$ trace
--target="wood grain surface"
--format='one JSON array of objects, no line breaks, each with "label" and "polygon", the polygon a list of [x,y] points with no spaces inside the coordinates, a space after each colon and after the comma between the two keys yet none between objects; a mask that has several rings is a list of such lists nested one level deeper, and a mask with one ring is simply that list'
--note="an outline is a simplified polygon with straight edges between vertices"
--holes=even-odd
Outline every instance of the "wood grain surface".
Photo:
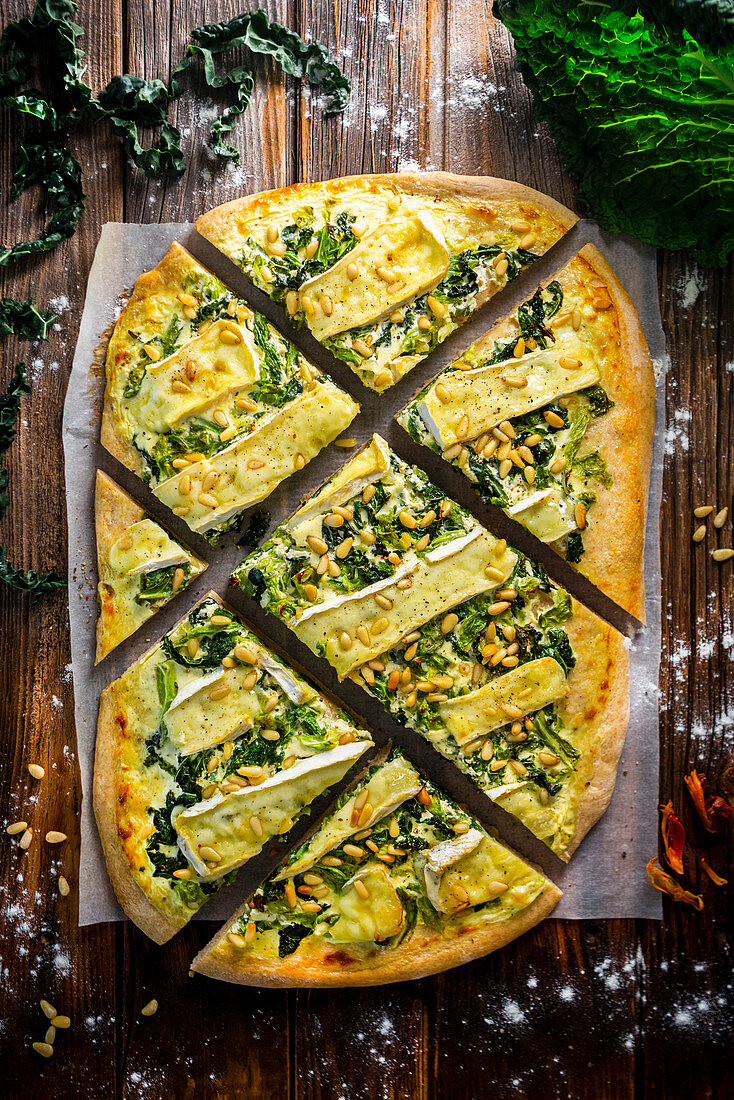
[{"label": "wood grain surface", "polygon": [[[4,751],[0,775],[1,823],[27,818],[36,832],[28,853],[6,836],[0,868],[0,1059],[3,1096],[100,1098],[398,1098],[689,1098],[732,1097],[734,1089],[731,1054],[731,962],[727,940],[727,886],[716,891],[692,860],[689,879],[707,898],[702,914],[666,903],[663,922],[548,922],[495,956],[441,976],[398,987],[314,993],[247,990],[187,977],[188,962],[214,929],[197,923],[160,949],[129,924],[77,928],[79,777],[76,761],[67,613],[64,593],[31,608],[26,598],[4,587],[0,591],[0,719]],[[8,454],[11,502],[0,535],[16,565],[64,568],[66,538],[60,429],[63,400],[92,255],[103,221],[186,220],[235,195],[304,179],[417,166],[516,178],[574,207],[574,190],[518,76],[507,34],[482,0],[286,0],[267,6],[273,15],[333,48],[354,85],[345,116],[325,119],[305,89],[258,62],[256,97],[232,134],[243,164],[231,169],[215,163],[204,146],[212,101],[196,75],[171,115],[184,134],[187,172],[179,181],[150,181],[123,160],[118,142],[104,126],[75,134],[75,147],[84,167],[88,209],[76,237],[47,257],[3,272],[2,294],[63,304],[58,331],[39,349],[4,337],[2,385],[17,357],[33,363],[34,396],[24,399],[19,434]],[[695,845],[725,875],[731,837],[706,845],[683,790],[683,775],[695,765],[731,796],[734,711],[732,561],[719,566],[709,557],[713,542],[691,543],[693,506],[731,504],[734,364],[734,282],[731,271],[698,270],[683,254],[660,257],[661,303],[670,357],[667,388],[669,430],[662,523],[663,653],[660,681],[661,799],[672,797]],[[167,78],[194,25],[236,15],[242,0],[93,0],[79,11],[93,87],[124,71]],[[7,202],[19,117],[0,113],[0,239],[9,243],[35,233],[46,216],[35,193]],[[72,1018],[72,1028],[58,1036],[53,1060],[44,1063],[29,1048],[46,1031],[41,996]],[[31,0],[5,0],[3,21],[29,13]],[[54,849],[41,839],[49,827],[67,832],[69,841]],[[43,764],[47,777],[38,784],[26,771],[31,761]],[[69,898],[57,894],[59,872],[73,885]],[[142,1018],[140,1008],[155,996],[159,1013]],[[731,546],[731,519],[717,540]]]}]

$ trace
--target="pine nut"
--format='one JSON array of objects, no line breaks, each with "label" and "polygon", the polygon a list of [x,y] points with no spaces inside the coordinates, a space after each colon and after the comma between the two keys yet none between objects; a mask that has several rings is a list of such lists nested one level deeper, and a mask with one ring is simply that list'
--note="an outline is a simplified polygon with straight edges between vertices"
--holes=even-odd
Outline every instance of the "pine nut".
[{"label": "pine nut", "polygon": [[51,830],[46,833],[45,838],[46,842],[52,844],[56,844],[64,842],[67,838],[67,834],[60,831]]},{"label": "pine nut", "polygon": [[729,511],[728,507],[724,507],[716,514],[713,520],[713,526],[718,529],[723,527],[727,519]]},{"label": "pine nut", "polygon": [[45,775],[45,771],[43,767],[37,764],[33,763],[28,766],[28,770],[32,778],[39,780],[43,779]]},{"label": "pine nut", "polygon": [[148,1017],[153,1016],[157,1011],[158,1007],[158,1003],[156,999],[151,999],[141,1010],[141,1015]]}]

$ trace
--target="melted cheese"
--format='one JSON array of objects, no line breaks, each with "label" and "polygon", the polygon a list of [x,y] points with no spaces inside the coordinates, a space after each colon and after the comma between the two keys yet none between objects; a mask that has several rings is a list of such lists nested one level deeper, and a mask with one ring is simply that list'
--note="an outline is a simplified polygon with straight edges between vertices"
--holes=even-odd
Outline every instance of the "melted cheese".
[{"label": "melted cheese", "polygon": [[[200,678],[197,688],[181,698],[182,692],[178,693],[176,699],[164,716],[163,722],[168,738],[182,754],[186,755],[214,746],[248,731],[262,712],[261,697],[254,691],[244,690],[243,682],[251,673],[251,667],[239,665],[233,668],[217,670],[211,677],[205,676]],[[227,686],[229,692],[223,699],[211,700],[207,689],[215,685],[219,688]]]},{"label": "melted cheese", "polygon": [[[240,866],[261,850],[268,840],[289,830],[298,814],[329,787],[340,780],[352,765],[373,743],[369,740],[340,746],[298,763],[288,770],[279,772],[256,787],[250,787],[225,796],[220,793],[181,812],[174,821],[179,846],[190,863],[202,878],[217,878]],[[200,850],[207,847],[212,849],[222,857],[219,861],[206,861]]]},{"label": "melted cheese", "polygon": [[[585,348],[575,356],[571,349],[555,346],[527,356],[469,370],[449,370],[441,374],[416,407],[428,430],[444,450],[457,442],[473,438],[507,419],[524,415],[557,399],[598,382],[600,376],[598,367],[590,351]],[[582,358],[582,365],[576,369],[567,369],[560,362],[565,356]],[[526,379],[527,383],[522,389],[507,383],[506,378],[515,380]],[[436,387],[440,382],[442,399],[437,396]]]},{"label": "melted cheese", "polygon": [[422,784],[417,771],[402,755],[384,764],[371,775],[367,784],[368,792],[366,805],[372,806],[371,812],[361,813],[357,824],[351,824],[355,801],[365,786],[364,782],[358,785],[349,799],[325,821],[310,841],[307,848],[298,859],[288,864],[275,877],[275,881],[291,878],[306,871],[325,855],[357,832],[371,827],[396,810],[401,803],[417,794]]},{"label": "melted cheese", "polygon": [[[306,310],[307,322],[315,338],[322,341],[343,331],[371,323],[395,310],[403,302],[423,293],[438,282],[448,270],[449,254],[442,232],[432,216],[428,212],[417,214],[396,214],[368,234],[347,254],[328,270],[303,284],[300,291],[301,310],[308,298],[315,305],[315,314],[312,318]],[[330,311],[325,311],[322,304],[324,294],[330,299]],[[356,278],[349,279],[349,268],[357,270]]]},{"label": "melted cheese", "polygon": [[[398,934],[402,926],[404,917],[403,908],[396,891],[384,869],[379,867],[368,867],[358,874],[330,904],[329,914],[339,914],[339,919],[328,930],[329,939],[339,943],[360,942],[381,942]],[[363,898],[353,885],[357,878],[369,897]]]},{"label": "melted cheese", "polygon": [[[192,488],[185,498],[179,491],[181,474],[176,474],[153,489],[156,496],[171,509],[189,508],[183,517],[194,531],[205,532],[220,525],[242,510],[268,496],[278,484],[294,472],[296,456],[301,455],[307,462],[349,425],[360,407],[330,381],[324,381],[267,417],[256,422],[255,430],[208,459],[189,465],[183,473],[191,479]],[[208,492],[204,492],[202,482],[211,470],[219,475],[216,485]]]},{"label": "melted cheese", "polygon": [[[476,537],[467,543],[463,538],[455,540],[459,545],[455,552],[434,563],[418,557],[408,575],[412,582],[411,588],[399,589],[394,578],[381,591],[394,602],[392,610],[386,611],[376,605],[372,596],[357,592],[327,605],[318,605],[294,624],[294,632],[313,650],[324,644],[326,657],[342,678],[365,662],[390,649],[408,631],[472,596],[501,585],[514,569],[517,557],[511,550],[500,548],[496,539],[482,528],[477,528]],[[371,631],[369,644],[365,645],[356,635],[356,627],[364,625]],[[353,640],[348,651],[341,648],[337,637],[346,630]],[[502,572],[503,580],[488,579],[484,571],[490,566]]]},{"label": "melted cheese", "polygon": [[[569,690],[563,668],[554,658],[544,657],[515,667],[473,692],[451,699],[440,705],[440,714],[444,725],[460,744],[471,742],[512,721],[541,709],[567,695]],[[506,706],[512,711],[508,716]]]},{"label": "melted cheese", "polygon": [[[170,430],[184,417],[194,414],[224,395],[252,384],[259,376],[259,355],[253,344],[252,336],[247,328],[229,319],[215,321],[204,334],[190,341],[167,358],[148,365],[138,395],[128,400],[130,412],[136,423],[149,431],[161,433]],[[230,332],[239,338],[239,344],[222,342],[222,333]],[[185,368],[190,361],[196,365],[195,377],[191,379]],[[184,385],[189,389],[180,392]]]},{"label": "melted cheese", "polygon": [[[110,547],[108,557],[110,568],[123,576],[136,576],[143,573],[189,562],[191,557],[182,547],[169,536],[167,532],[151,519],[145,518],[131,525]],[[128,545],[131,538],[133,545]]]},{"label": "melted cheese", "polygon": [[297,543],[305,544],[305,535],[301,525],[308,524],[323,513],[347,502],[368,485],[381,479],[390,466],[390,454],[388,446],[384,439],[376,433],[372,437],[369,444],[350,460],[346,462],[326,485],[295,512],[288,523]]},{"label": "melted cheese", "polygon": [[428,851],[423,868],[427,896],[437,911],[448,915],[495,900],[505,894],[518,877],[520,871],[528,872],[529,868],[513,853],[487,835],[475,829],[471,829],[462,836],[441,843]]},{"label": "melted cheese", "polygon": [[564,498],[559,487],[552,487],[534,493],[505,509],[506,513],[515,518],[542,542],[549,543],[554,542],[576,529],[577,525],[573,513],[573,502]]}]

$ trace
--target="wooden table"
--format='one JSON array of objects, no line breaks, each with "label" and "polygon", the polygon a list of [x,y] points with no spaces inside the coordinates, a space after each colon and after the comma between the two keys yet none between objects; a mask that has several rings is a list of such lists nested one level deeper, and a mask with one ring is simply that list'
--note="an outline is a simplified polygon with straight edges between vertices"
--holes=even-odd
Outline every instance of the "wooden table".
[{"label": "wooden table", "polygon": [[[27,597],[0,590],[0,713],[5,743],[0,788],[3,821],[29,816],[41,833],[53,826],[70,835],[61,853],[36,840],[26,854],[6,839],[2,864],[1,1092],[6,1096],[91,1098],[292,1097],[602,1098],[723,1097],[734,1095],[734,1075],[726,1057],[733,1000],[725,921],[728,887],[716,891],[695,867],[691,879],[707,896],[702,914],[666,903],[663,924],[622,920],[578,923],[550,921],[490,958],[420,983],[351,992],[258,992],[187,977],[188,962],[213,928],[194,923],[163,949],[153,945],[129,923],[78,929],[76,900],[80,784],[76,760],[67,612],[63,593],[31,609]],[[220,168],[208,157],[201,85],[173,106],[172,117],[183,130],[188,169],[180,181],[151,182],[125,162],[118,142],[104,126],[76,134],[89,204],[78,234],[51,256],[5,271],[1,293],[63,304],[59,331],[36,351],[7,337],[4,341],[3,386],[17,357],[36,357],[34,396],[23,401],[21,430],[9,453],[11,503],[0,535],[16,564],[64,569],[66,536],[60,431],[63,400],[90,261],[103,221],[182,221],[241,193],[306,179],[417,166],[515,178],[575,207],[574,186],[563,174],[551,140],[532,115],[528,93],[514,69],[509,38],[482,0],[281,0],[271,13],[336,50],[354,86],[346,117],[326,120],[297,84],[259,64],[257,96],[233,135],[244,157],[241,169]],[[660,256],[661,303],[671,362],[667,383],[669,434],[662,529],[661,799],[673,798],[690,833],[701,841],[681,778],[697,765],[716,788],[732,781],[732,723],[734,711],[732,562],[716,566],[704,545],[691,544],[692,508],[701,502],[732,503],[734,288],[731,271],[702,271],[682,254]],[[83,3],[80,15],[93,87],[126,70],[165,78],[183,50],[190,27],[237,13],[237,0],[177,1]],[[35,235],[42,213],[33,194],[0,207],[4,243]],[[42,996],[72,1017],[72,1029],[58,1037],[52,1062],[43,1062],[29,1048],[43,1034]],[[0,116],[3,195],[7,193],[18,116]],[[4,18],[28,14],[31,0],[8,0]],[[54,888],[57,864],[73,885],[66,900]],[[710,859],[723,872],[730,840],[722,839]],[[156,1017],[142,1018],[139,1009],[154,995],[161,1005]],[[41,762],[48,776],[38,785],[26,771],[30,762]]]}]

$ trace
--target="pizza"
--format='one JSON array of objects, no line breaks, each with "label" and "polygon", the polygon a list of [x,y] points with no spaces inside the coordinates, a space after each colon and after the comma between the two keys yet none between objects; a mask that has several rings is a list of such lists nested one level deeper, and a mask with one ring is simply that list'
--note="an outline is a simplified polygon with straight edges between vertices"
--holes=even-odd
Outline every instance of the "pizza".
[{"label": "pizza", "polygon": [[95,520],[97,549],[99,617],[97,627],[96,664],[188,585],[207,568],[207,563],[177,541],[159,524],[146,515],[144,511],[113,479],[98,469],[95,487]]},{"label": "pizza", "polygon": [[303,467],[350,424],[360,407],[273,328],[261,314],[253,311],[179,245],[174,243],[157,267],[139,277],[110,337],[106,363],[106,384],[101,441],[113,456],[144,479],[156,496],[195,532],[214,544],[223,532],[237,526],[245,509],[267,497],[286,478]]},{"label": "pizza", "polygon": [[443,456],[475,484],[480,494],[554,549],[629,613],[644,621],[643,549],[654,427],[654,378],[650,357],[634,308],[613,272],[593,246],[586,246],[577,256],[418,393],[397,419],[413,438]]},{"label": "pizza", "polygon": [[[348,986],[394,982],[436,973],[500,948],[550,914],[561,895],[557,887],[390,746],[346,710],[263,641],[234,610],[211,591],[101,694],[94,776],[94,807],[109,875],[124,911],[153,941],[167,942],[252,858],[268,852],[279,863],[192,963],[197,973],[253,986]],[[231,579],[338,674],[362,688],[563,860],[568,860],[610,801],[629,716],[629,661],[623,637],[548,577],[542,565],[487,528],[376,433],[237,566]],[[645,618],[642,558],[654,415],[652,366],[635,311],[617,278],[597,251],[588,245],[556,272],[515,297],[520,303],[417,393],[396,418],[409,435],[465,475],[479,491],[637,619]],[[357,177],[297,185],[235,200],[201,217],[195,227],[310,335],[376,393],[389,389],[563,236],[576,218],[552,199],[508,181],[433,173]],[[109,340],[101,441],[110,454],[145,482],[160,502],[211,544],[344,431],[359,413],[359,405],[269,322],[176,243],[155,268],[139,277]],[[95,504],[99,583],[98,662],[208,567],[100,471]],[[287,833],[328,791],[332,806],[289,853]]]},{"label": "pizza", "polygon": [[566,207],[529,188],[504,180],[437,173],[405,174],[354,177],[295,185],[234,200],[198,218],[195,229],[242,269],[257,287],[283,306],[294,325],[305,325],[326,350],[347,363],[365,385],[382,392],[407,373],[475,311],[557,241],[577,219]]},{"label": "pizza", "polygon": [[567,858],[609,803],[628,718],[628,659],[622,636],[549,580],[543,568],[492,535],[468,513],[434,486],[422,471],[403,462],[377,434],[234,571],[234,579],[317,654],[327,659],[342,679],[349,677],[381,701],[399,721],[412,727],[563,858]]},{"label": "pizza", "polygon": [[94,776],[94,807],[109,875],[124,912],[151,938],[161,944],[177,932],[223,883],[231,882],[238,869],[274,838],[283,835],[320,794],[340,780],[373,743],[368,733],[268,648],[211,592],[153,647],[101,694]]},{"label": "pizza", "polygon": [[537,924],[553,910],[561,895],[553,883],[485,829],[419,772],[396,748],[385,759],[370,766],[363,777],[340,798],[332,813],[304,844],[292,851],[194,960],[191,969],[214,978],[254,986],[367,986],[423,977],[482,956],[502,946]]}]

